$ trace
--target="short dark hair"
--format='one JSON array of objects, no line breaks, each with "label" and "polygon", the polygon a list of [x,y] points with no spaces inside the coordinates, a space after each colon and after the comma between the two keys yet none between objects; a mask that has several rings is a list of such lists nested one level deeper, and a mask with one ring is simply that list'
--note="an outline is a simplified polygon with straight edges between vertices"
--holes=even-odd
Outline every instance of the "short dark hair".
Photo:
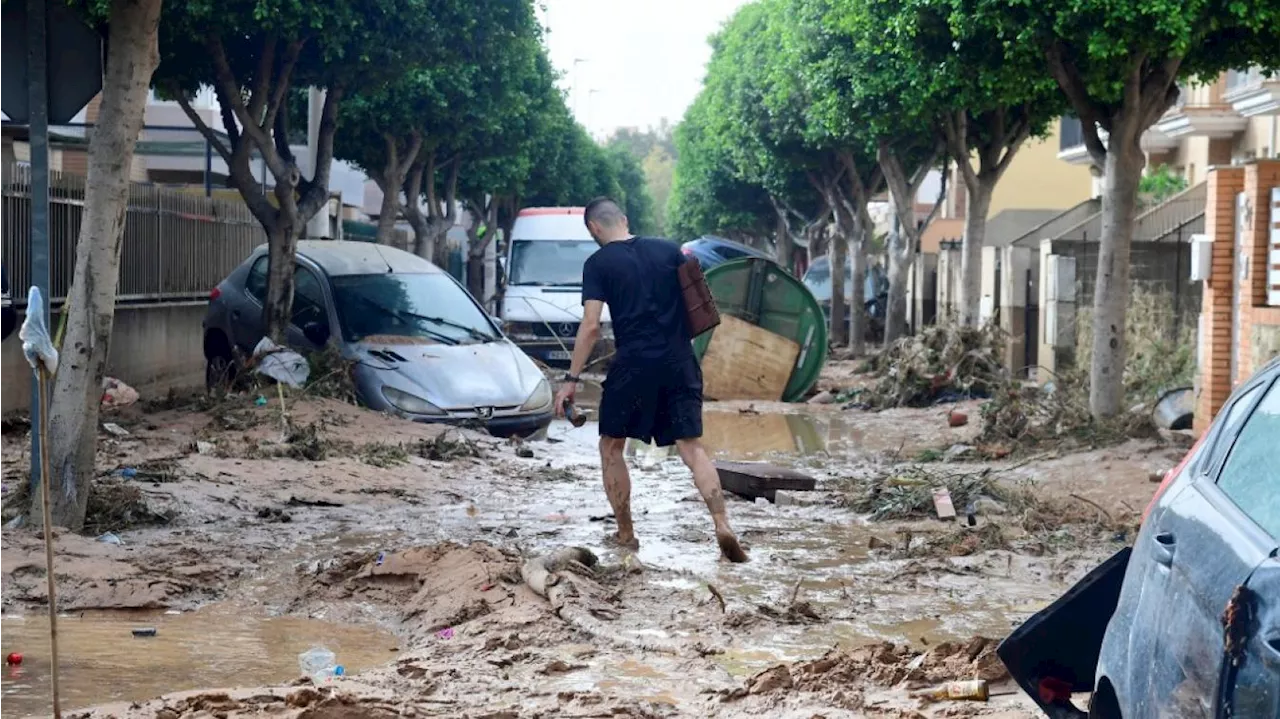
[{"label": "short dark hair", "polygon": [[616,202],[607,196],[600,196],[590,201],[586,206],[584,212],[584,224],[588,224],[593,222],[605,227],[615,227],[625,218],[624,212]]}]

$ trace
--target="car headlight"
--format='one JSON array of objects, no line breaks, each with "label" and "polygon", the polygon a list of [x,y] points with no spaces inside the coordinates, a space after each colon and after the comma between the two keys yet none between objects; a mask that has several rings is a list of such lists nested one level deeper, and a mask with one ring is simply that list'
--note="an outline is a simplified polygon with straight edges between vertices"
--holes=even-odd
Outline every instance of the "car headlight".
[{"label": "car headlight", "polygon": [[520,407],[520,411],[533,411],[545,408],[553,402],[553,395],[550,385],[547,380],[543,379],[539,383],[537,387],[524,404]]},{"label": "car headlight", "polygon": [[382,390],[385,398],[396,408],[406,413],[418,415],[444,415],[445,413],[439,408],[424,399],[412,394],[385,385]]}]

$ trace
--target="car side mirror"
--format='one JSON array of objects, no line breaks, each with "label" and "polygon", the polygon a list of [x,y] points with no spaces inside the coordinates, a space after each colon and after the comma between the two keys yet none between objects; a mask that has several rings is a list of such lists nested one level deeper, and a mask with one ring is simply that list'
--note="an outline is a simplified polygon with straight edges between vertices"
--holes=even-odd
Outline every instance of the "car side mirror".
[{"label": "car side mirror", "polygon": [[322,347],[326,345],[330,338],[330,332],[327,325],[317,322],[307,322],[303,328],[303,334],[309,341],[318,346]]}]

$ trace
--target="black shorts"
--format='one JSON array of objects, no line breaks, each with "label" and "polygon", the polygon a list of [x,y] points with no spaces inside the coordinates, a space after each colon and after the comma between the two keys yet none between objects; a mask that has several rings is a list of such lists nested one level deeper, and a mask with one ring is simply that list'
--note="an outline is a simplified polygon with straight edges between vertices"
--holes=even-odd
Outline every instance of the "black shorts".
[{"label": "black shorts", "polygon": [[671,361],[619,361],[612,365],[605,380],[599,414],[600,436],[617,438],[633,438],[667,447],[679,440],[700,438],[702,434],[702,374],[696,358],[690,357]]}]

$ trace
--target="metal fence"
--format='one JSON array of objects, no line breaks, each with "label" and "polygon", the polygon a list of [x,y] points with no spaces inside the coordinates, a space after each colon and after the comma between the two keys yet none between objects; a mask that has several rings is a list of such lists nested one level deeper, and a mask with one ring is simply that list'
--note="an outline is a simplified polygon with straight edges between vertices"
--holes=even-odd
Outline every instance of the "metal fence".
[{"label": "metal fence", "polygon": [[[215,199],[146,184],[131,183],[122,243],[117,298],[123,303],[201,299],[267,238],[264,231],[243,202]],[[50,172],[50,299],[55,303],[63,302],[70,288],[74,269],[75,248],[82,220],[86,181],[83,176]],[[25,305],[26,288],[30,285],[31,173],[29,165],[19,164],[6,168],[3,190],[3,259],[16,305]]]}]

